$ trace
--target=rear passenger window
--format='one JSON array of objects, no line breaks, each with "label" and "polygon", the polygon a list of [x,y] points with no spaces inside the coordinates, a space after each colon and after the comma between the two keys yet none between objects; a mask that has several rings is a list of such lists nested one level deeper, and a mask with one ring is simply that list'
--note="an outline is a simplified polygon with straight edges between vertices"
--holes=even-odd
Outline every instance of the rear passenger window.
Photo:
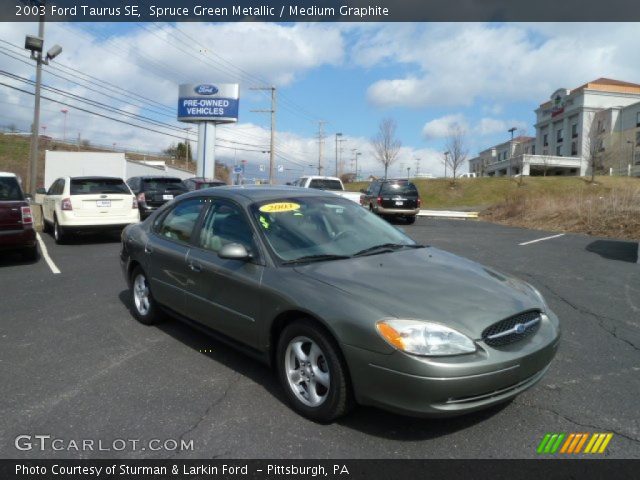
[{"label": "rear passenger window", "polygon": [[163,237],[176,241],[188,243],[190,239],[204,205],[204,201],[200,198],[183,201],[176,205],[164,218],[158,227],[157,234]]},{"label": "rear passenger window", "polygon": [[0,177],[0,201],[16,201],[23,200],[22,192],[16,177]]}]

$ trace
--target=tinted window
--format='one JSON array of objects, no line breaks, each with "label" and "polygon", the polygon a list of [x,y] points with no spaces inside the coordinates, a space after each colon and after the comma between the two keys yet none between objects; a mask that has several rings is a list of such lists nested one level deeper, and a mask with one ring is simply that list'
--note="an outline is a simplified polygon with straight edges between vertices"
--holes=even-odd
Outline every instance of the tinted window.
[{"label": "tinted window", "polygon": [[0,177],[0,201],[16,201],[23,200],[23,195],[20,187],[16,178],[14,177]]},{"label": "tinted window", "polygon": [[167,214],[157,228],[158,235],[174,240],[187,243],[189,241],[205,202],[200,199],[191,199],[179,203]]},{"label": "tinted window", "polygon": [[105,194],[130,194],[129,189],[123,180],[119,179],[109,179],[90,178],[86,179],[71,179],[70,188],[70,195]]},{"label": "tinted window", "polygon": [[316,197],[291,197],[251,205],[251,212],[271,247],[279,258],[286,261],[312,255],[332,255],[349,256],[376,245],[391,243],[413,245],[413,241],[387,222],[351,201],[336,196],[336,198]]},{"label": "tinted window", "polygon": [[309,188],[319,189],[326,190],[341,190],[343,189],[340,181],[331,179],[312,179],[309,184]]},{"label": "tinted window", "polygon": [[155,178],[151,179],[144,179],[142,189],[147,191],[152,190],[165,190],[169,189],[180,190],[186,190],[185,186],[180,179],[176,178]]},{"label": "tinted window", "polygon": [[418,194],[416,187],[412,184],[407,182],[401,183],[387,183],[383,184],[380,194],[383,195],[404,195],[417,196]]},{"label": "tinted window", "polygon": [[219,201],[213,203],[208,212],[203,224],[199,240],[199,245],[204,248],[217,252],[223,246],[229,243],[238,243],[244,245],[249,251],[253,250],[253,232],[251,227],[239,207],[228,202]]}]

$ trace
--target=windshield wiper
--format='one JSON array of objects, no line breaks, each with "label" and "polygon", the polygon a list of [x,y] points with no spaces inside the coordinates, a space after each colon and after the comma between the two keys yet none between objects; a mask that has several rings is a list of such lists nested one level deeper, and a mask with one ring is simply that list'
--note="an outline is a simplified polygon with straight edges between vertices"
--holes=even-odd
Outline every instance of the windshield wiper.
[{"label": "windshield wiper", "polygon": [[352,258],[349,256],[344,255],[322,254],[316,255],[309,255],[301,257],[295,259],[282,262],[283,265],[303,263],[334,260],[345,259]]},{"label": "windshield wiper", "polygon": [[424,245],[414,244],[406,244],[388,243],[377,245],[361,250],[353,255],[355,257],[362,256],[371,255],[389,252],[397,250],[403,248],[424,248]]}]

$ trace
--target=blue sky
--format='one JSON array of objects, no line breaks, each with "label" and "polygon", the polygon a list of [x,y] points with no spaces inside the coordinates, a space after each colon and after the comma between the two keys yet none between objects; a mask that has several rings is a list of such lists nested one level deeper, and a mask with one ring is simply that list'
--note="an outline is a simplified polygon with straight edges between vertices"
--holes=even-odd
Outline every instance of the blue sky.
[{"label": "blue sky", "polygon": [[[640,51],[629,47],[637,41],[638,24],[519,24],[286,24],[264,23],[211,24],[140,24],[105,23],[99,24],[47,24],[46,45],[61,44],[65,50],[57,62],[166,105],[165,116],[151,112],[143,102],[125,102],[97,96],[84,85],[53,76],[54,70],[45,70],[44,83],[76,94],[94,98],[121,109],[178,125],[169,111],[176,107],[178,83],[237,82],[241,84],[240,123],[219,131],[229,143],[217,150],[217,158],[231,164],[234,157],[248,159],[250,172],[259,177],[259,167],[267,159],[258,146],[268,144],[268,115],[250,112],[270,107],[268,96],[248,90],[254,85],[275,85],[278,92],[277,140],[278,162],[287,168],[287,177],[301,173],[303,166],[318,162],[317,120],[326,120],[325,164],[334,165],[334,132],[344,133],[344,159],[350,158],[353,147],[361,151],[360,166],[363,174],[381,173],[368,142],[383,117],[395,118],[403,148],[393,172],[399,175],[401,163],[415,165],[415,157],[421,158],[421,171],[442,175],[441,160],[449,127],[456,123],[465,129],[469,158],[488,146],[506,140],[510,126],[533,135],[534,109],[558,88],[573,88],[601,76],[640,82]],[[177,139],[94,117],[70,107],[67,129],[97,144],[116,144],[144,151],[158,151]],[[2,87],[3,103],[17,106],[3,111],[0,124],[14,123],[27,130],[33,98]],[[25,33],[36,33],[36,24],[1,24],[0,39],[17,44],[17,49],[0,43],[4,50],[21,58],[28,56],[20,47]],[[43,102],[43,121],[49,134],[62,137],[63,119],[58,104]],[[0,69],[33,79],[33,66],[0,54]],[[248,152],[228,148],[242,144],[257,145]],[[25,89],[24,83],[4,80]]]}]

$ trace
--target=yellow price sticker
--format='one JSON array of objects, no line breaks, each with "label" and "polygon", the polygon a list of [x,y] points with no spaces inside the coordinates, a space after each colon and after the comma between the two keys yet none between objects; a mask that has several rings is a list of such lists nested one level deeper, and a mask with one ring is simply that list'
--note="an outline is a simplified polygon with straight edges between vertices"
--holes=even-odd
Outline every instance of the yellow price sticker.
[{"label": "yellow price sticker", "polygon": [[288,202],[279,202],[277,203],[265,204],[259,208],[259,211],[267,213],[275,213],[295,211],[300,209],[300,205],[296,203]]}]

